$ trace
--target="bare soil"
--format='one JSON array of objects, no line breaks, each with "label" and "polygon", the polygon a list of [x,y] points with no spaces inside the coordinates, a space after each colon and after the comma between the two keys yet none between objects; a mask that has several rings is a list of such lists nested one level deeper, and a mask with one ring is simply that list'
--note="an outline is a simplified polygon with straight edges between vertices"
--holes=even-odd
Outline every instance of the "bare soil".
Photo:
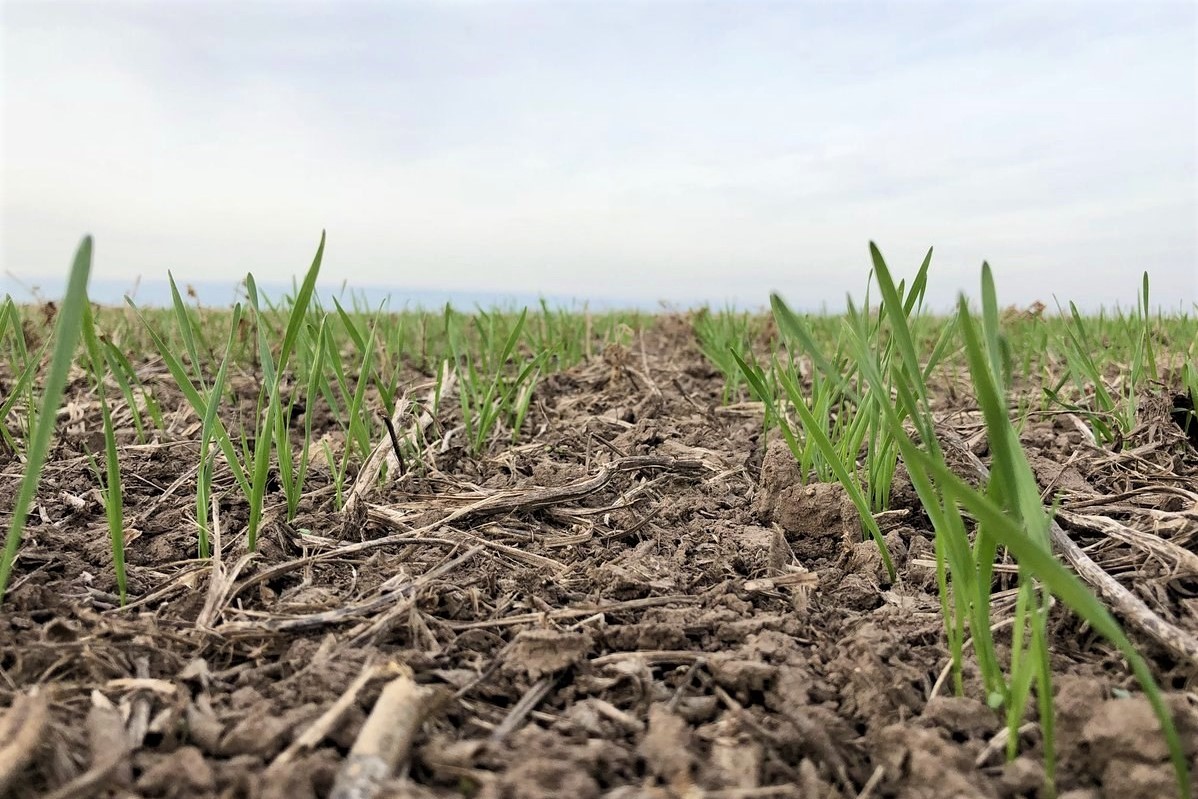
[{"label": "bare soil", "polygon": [[[893,488],[893,510],[880,519],[899,574],[892,582],[840,488],[802,484],[787,451],[762,437],[759,407],[719,407],[722,378],[700,357],[685,319],[664,317],[628,351],[617,350],[540,383],[525,439],[482,460],[434,440],[425,463],[371,485],[349,512],[335,512],[328,467],[318,463],[298,518],[285,523],[280,492],[273,492],[260,551],[247,558],[241,535],[247,512],[228,483],[219,514],[223,543],[219,562],[196,561],[194,519],[197,420],[180,410],[168,437],[151,445],[122,445],[132,603],[118,609],[103,510],[86,452],[98,452],[98,411],[83,379],[75,381],[0,620],[0,779],[9,769],[11,796],[222,797],[366,796],[421,797],[624,799],[635,797],[1045,797],[1042,733],[1030,708],[1016,760],[1006,761],[1004,725],[968,672],[964,696],[953,696],[936,582],[932,533],[901,470]],[[1093,448],[1068,414],[1032,419],[1023,441],[1042,484],[1073,515],[1064,528],[1109,573],[1177,629],[1198,636],[1198,455],[1169,421],[1168,391],[1146,404],[1143,425],[1117,452]],[[1058,789],[1070,799],[1175,796],[1173,777],[1155,718],[1118,654],[1068,612],[1058,611],[1053,625]],[[1198,771],[1198,699],[1195,663],[1132,627],[1167,693],[1194,767]],[[987,449],[965,387],[944,385],[937,397],[946,424],[984,461]],[[400,761],[395,774],[356,783],[338,771],[369,766],[372,743]],[[0,453],[0,507],[10,508],[23,467]],[[372,712],[384,735],[410,735],[410,750],[379,744],[366,721]],[[318,435],[340,436],[331,418],[317,418]],[[442,429],[455,425],[448,402]],[[1102,532],[1093,517],[1118,524]],[[169,399],[169,377],[155,389]]]}]

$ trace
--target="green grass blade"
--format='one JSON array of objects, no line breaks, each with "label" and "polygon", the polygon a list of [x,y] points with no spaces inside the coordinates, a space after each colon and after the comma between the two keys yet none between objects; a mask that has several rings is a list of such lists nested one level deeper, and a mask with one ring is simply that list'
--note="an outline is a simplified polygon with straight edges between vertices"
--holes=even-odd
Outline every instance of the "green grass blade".
[{"label": "green grass blade", "polygon": [[195,323],[190,314],[177,287],[173,274],[168,271],[168,279],[172,297],[172,304],[176,317],[177,325],[184,342],[187,353],[191,360],[190,366],[194,373],[196,381],[203,387],[205,385],[194,332]]},{"label": "green grass blade", "polygon": [[243,307],[238,302],[233,308],[229,331],[222,359],[215,377],[208,401],[205,406],[201,424],[201,470],[196,510],[199,529],[198,549],[200,558],[209,558],[208,523],[211,472],[211,459],[209,453],[210,444],[219,434],[218,427],[219,423],[218,410],[224,394],[224,388],[230,363],[232,350],[239,330]]},{"label": "green grass blade", "polygon": [[92,262],[93,239],[89,236],[84,238],[77,251],[71,268],[66,291],[56,319],[53,351],[43,387],[41,410],[27,446],[24,470],[14,505],[3,552],[0,556],[0,602],[4,597],[20,544],[28,510],[34,499],[55,426],[57,411],[60,405],[81,332],[84,312],[88,303],[87,288]]},{"label": "green grass blade", "polygon": [[0,406],[0,419],[5,419],[15,404],[27,391],[32,384],[45,353],[49,348],[51,342],[46,342],[34,358],[29,359],[15,382],[11,385],[8,395]]},{"label": "green grass blade", "polygon": [[877,545],[888,574],[891,580],[895,580],[896,572],[889,551],[879,527],[871,512],[869,504],[855,479],[840,459],[831,441],[805,403],[800,401],[792,403],[804,426],[806,433],[814,442],[836,478],[845,489],[857,510],[865,527]]},{"label": "green grass blade", "polygon": [[910,318],[922,302],[926,292],[927,278],[933,254],[933,248],[929,248],[908,293],[907,292],[903,306],[904,316]]},{"label": "green grass blade", "polygon": [[[152,326],[131,299],[125,298],[127,302],[141,321],[176,384],[200,419],[206,417],[209,401],[202,396],[169,346]],[[238,485],[247,497],[250,493],[250,486],[241,461],[238,458],[231,439],[218,416],[215,423],[215,432],[218,443]]]},{"label": "green grass blade", "polygon": [[353,342],[357,350],[360,352],[365,348],[365,338],[352,318],[335,297],[334,304],[340,318],[343,326]]},{"label": "green grass blade", "polygon": [[1080,579],[1058,562],[1056,558],[1025,532],[1018,522],[1008,516],[988,498],[972,488],[943,464],[910,446],[905,449],[904,456],[932,475],[948,494],[970,512],[1027,570],[1060,600],[1118,649],[1130,666],[1154,711],[1164,734],[1176,775],[1180,796],[1191,796],[1190,774],[1184,748],[1168,707],[1147,663],[1127,637],[1116,620]]},{"label": "green grass blade", "polygon": [[105,385],[107,362],[95,331],[94,320],[90,305],[85,303],[82,327],[82,335],[90,362],[90,368],[100,405],[105,446],[105,457],[106,465],[103,482],[103,495],[120,606],[124,606],[127,596],[123,518],[123,502],[118,455],[112,418]]},{"label": "green grass blade", "polygon": [[326,239],[326,235],[323,230],[316,254],[293,303],[292,310],[285,333],[279,359],[280,369],[284,369],[290,358],[291,353],[301,328],[310,302],[315,290],[315,286],[322,263]]}]

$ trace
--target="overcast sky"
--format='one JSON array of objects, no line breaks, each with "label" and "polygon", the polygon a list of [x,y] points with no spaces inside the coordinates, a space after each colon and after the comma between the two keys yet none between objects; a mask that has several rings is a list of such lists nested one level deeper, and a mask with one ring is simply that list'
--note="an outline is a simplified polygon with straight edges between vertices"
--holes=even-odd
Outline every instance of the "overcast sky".
[{"label": "overcast sky", "polygon": [[286,280],[307,266],[322,228],[329,229],[324,283],[531,293],[637,300],[764,302],[773,288],[801,307],[835,304],[864,287],[872,238],[899,272],[912,272],[928,246],[935,246],[933,296],[947,303],[958,289],[974,290],[982,260],[992,263],[1003,303],[1072,298],[1089,305],[1134,302],[1141,271],[1150,270],[1156,299],[1175,308],[1198,300],[1198,180],[1196,176],[1196,7],[1192,2],[621,2],[238,2],[41,2],[3,3],[3,270],[49,287],[59,282],[81,234],[96,235],[98,279],[164,278],[168,268],[183,280]]}]

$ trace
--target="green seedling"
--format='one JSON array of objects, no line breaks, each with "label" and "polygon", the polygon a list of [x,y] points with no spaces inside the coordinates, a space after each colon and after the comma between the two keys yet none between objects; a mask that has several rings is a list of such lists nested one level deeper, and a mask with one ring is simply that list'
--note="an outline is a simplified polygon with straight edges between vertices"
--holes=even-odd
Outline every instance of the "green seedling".
[{"label": "green seedling", "polygon": [[90,364],[90,371],[100,404],[105,448],[105,464],[101,492],[104,502],[109,532],[110,543],[120,603],[123,607],[127,598],[127,581],[125,556],[122,483],[114,427],[105,384],[108,364],[95,329],[93,316],[90,305],[85,305],[82,326],[82,333]]},{"label": "green seedling", "polygon": [[3,551],[0,555],[0,602],[4,598],[19,548],[28,511],[34,499],[55,426],[56,413],[60,405],[82,327],[87,303],[87,286],[91,268],[93,243],[90,236],[84,238],[76,253],[71,269],[65,294],[56,319],[50,363],[43,382],[40,408],[36,423],[32,426],[26,450],[24,469],[14,504]]},{"label": "green seedling", "polygon": [[249,518],[246,530],[246,547],[251,552],[256,550],[258,534],[263,515],[265,495],[272,448],[278,449],[279,457],[290,457],[288,446],[276,447],[276,420],[283,413],[280,387],[304,323],[307,309],[314,293],[325,247],[325,235],[323,231],[317,252],[290,308],[277,362],[271,353],[269,320],[262,314],[256,285],[251,275],[247,277],[247,289],[257,325],[259,358],[263,372],[266,410],[254,442],[249,499]]}]

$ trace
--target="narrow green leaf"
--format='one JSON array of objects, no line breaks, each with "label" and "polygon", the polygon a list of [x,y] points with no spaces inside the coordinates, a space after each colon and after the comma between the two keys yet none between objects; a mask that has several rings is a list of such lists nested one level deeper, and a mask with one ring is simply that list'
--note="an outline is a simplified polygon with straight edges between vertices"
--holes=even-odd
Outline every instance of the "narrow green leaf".
[{"label": "narrow green leaf", "polygon": [[42,401],[37,423],[32,432],[27,446],[24,470],[15,501],[3,551],[0,555],[0,602],[4,597],[20,544],[29,507],[33,501],[47,455],[70,369],[80,336],[84,312],[88,302],[87,287],[91,268],[93,244],[91,236],[86,236],[79,247],[72,265],[65,294],[56,319],[54,337],[54,347],[43,387]]}]

